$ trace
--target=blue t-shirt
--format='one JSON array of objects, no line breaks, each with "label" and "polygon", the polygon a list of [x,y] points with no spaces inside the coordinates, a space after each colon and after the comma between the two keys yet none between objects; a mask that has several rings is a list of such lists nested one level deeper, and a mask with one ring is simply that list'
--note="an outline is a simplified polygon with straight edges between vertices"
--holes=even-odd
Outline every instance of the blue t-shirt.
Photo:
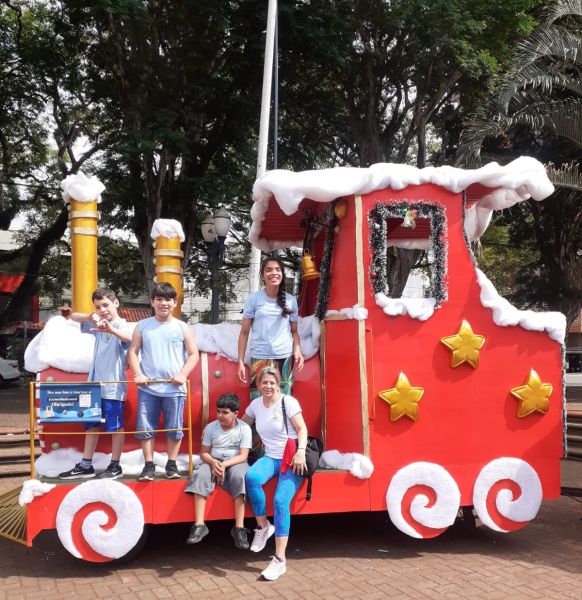
[{"label": "blue t-shirt", "polygon": [[213,421],[206,426],[203,435],[202,444],[211,447],[210,455],[216,458],[223,460],[237,456],[240,452],[240,448],[246,448],[250,449],[252,446],[252,432],[250,426],[243,421],[237,419],[234,428],[225,431],[221,426],[218,420]]},{"label": "blue t-shirt", "polygon": [[[165,322],[158,321],[154,316],[138,322],[142,340],[140,355],[141,361],[140,365],[142,373],[149,379],[170,379],[182,369],[187,358],[184,342],[184,335],[188,325],[178,319],[173,318]],[[145,389],[151,393],[160,396],[177,396],[186,394],[186,385],[179,386],[172,383],[150,383]]]},{"label": "blue t-shirt", "polygon": [[283,359],[291,356],[293,349],[293,342],[290,323],[298,321],[298,307],[296,298],[290,294],[286,293],[286,305],[292,311],[286,318],[281,314],[282,310],[275,299],[269,298],[263,289],[249,295],[244,308],[243,317],[253,319],[251,334],[250,349],[251,359]]},{"label": "blue t-shirt", "polygon": [[[84,321],[81,324],[81,332],[94,335],[95,341],[93,356],[90,370],[88,376],[88,381],[121,381],[126,380],[126,369],[127,365],[126,354],[130,343],[124,342],[114,335],[102,332],[90,331],[97,326],[94,322]],[[101,385],[101,398],[106,399],[123,401],[126,396],[127,388],[126,384],[118,383],[109,383]],[[126,325],[126,319],[119,319],[111,323],[111,327],[115,329],[123,329]]]}]

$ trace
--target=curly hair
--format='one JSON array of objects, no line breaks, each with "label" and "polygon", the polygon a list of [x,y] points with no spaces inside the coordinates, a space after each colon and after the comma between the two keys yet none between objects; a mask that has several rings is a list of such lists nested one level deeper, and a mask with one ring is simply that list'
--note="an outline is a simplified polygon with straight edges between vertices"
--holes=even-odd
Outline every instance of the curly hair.
[{"label": "curly hair", "polygon": [[261,264],[260,271],[261,277],[263,277],[265,268],[269,262],[273,262],[277,263],[281,270],[282,276],[282,280],[278,287],[277,296],[277,305],[282,309],[281,315],[284,317],[288,317],[292,310],[287,305],[286,300],[285,277],[285,272],[283,262],[277,257],[266,257]]}]

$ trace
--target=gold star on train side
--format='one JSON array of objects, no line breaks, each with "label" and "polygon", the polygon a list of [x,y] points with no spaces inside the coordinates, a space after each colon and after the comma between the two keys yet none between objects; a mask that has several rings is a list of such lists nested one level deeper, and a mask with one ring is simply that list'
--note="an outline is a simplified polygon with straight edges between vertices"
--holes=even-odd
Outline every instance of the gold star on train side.
[{"label": "gold star on train side", "polygon": [[394,388],[379,392],[379,397],[390,405],[390,418],[392,422],[396,421],[402,417],[406,416],[415,421],[418,419],[418,404],[425,390],[420,387],[412,387],[405,373],[401,372]]},{"label": "gold star on train side", "polygon": [[535,370],[531,368],[527,381],[524,385],[517,387],[511,389],[511,394],[519,400],[518,407],[517,416],[522,418],[534,412],[538,412],[545,415],[549,409],[549,397],[552,393],[553,389],[552,385],[548,383],[542,383],[541,378]]},{"label": "gold star on train side", "polygon": [[451,367],[455,368],[464,363],[466,363],[475,368],[479,367],[480,351],[485,342],[485,337],[474,333],[469,323],[465,320],[463,320],[458,332],[454,335],[441,338],[441,343],[445,345],[451,352]]}]

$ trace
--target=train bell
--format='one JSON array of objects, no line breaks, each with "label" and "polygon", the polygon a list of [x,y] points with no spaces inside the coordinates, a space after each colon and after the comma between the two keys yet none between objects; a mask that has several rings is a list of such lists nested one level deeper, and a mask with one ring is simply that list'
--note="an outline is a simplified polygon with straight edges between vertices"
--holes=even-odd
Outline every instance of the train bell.
[{"label": "train bell", "polygon": [[303,280],[307,281],[321,277],[320,274],[317,270],[314,261],[313,257],[307,252],[302,256],[302,262]]}]

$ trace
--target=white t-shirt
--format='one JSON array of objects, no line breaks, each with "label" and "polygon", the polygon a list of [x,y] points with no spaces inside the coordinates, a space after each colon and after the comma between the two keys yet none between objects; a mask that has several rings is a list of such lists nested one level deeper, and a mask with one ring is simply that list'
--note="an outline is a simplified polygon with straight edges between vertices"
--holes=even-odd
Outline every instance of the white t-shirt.
[{"label": "white t-shirt", "polygon": [[[262,396],[253,400],[246,410],[246,415],[255,420],[256,429],[265,447],[265,452],[266,456],[277,459],[282,459],[288,437],[297,439],[297,433],[290,419],[301,412],[301,408],[298,401],[294,397],[287,395],[283,395],[281,400],[267,408],[264,404]],[[280,404],[284,398],[287,417],[289,434],[288,436],[283,421],[282,408]]]},{"label": "white t-shirt", "polygon": [[239,455],[241,447],[249,449],[252,447],[252,431],[248,424],[238,419],[235,425],[232,429],[224,430],[218,420],[213,421],[206,426],[203,433],[202,444],[211,448],[210,453],[212,457],[224,460]]}]

